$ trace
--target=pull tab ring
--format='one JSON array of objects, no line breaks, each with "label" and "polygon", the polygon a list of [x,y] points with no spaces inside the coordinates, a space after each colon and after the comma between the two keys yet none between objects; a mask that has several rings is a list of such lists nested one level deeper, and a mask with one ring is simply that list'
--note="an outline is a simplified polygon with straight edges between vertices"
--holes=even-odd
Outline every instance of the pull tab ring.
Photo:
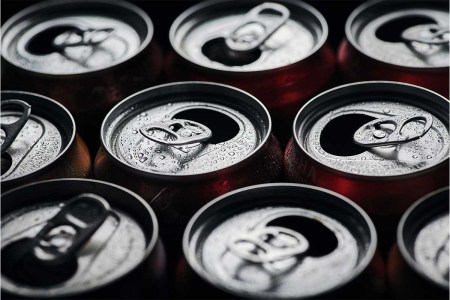
[{"label": "pull tab ring", "polygon": [[39,231],[35,237],[31,238],[29,245],[31,252],[40,262],[52,265],[58,265],[73,258],[75,253],[87,242],[103,223],[108,215],[112,212],[109,205],[104,198],[94,194],[85,193],[77,196],[68,201],[60,211],[52,218],[46,224],[41,231]]},{"label": "pull tab ring", "polygon": [[53,45],[56,49],[63,50],[68,47],[85,46],[95,46],[103,42],[108,39],[113,35],[114,29],[109,27],[105,28],[98,28],[82,27],[78,26],[73,29],[62,33],[56,37],[53,41]]},{"label": "pull tab ring", "polygon": [[[204,142],[212,137],[212,131],[206,126],[197,122],[188,120],[178,119],[173,119],[154,123],[148,126],[140,128],[140,133],[145,137],[153,141],[164,145],[173,146],[179,146],[189,144]],[[163,136],[154,134],[159,131],[166,134]]]},{"label": "pull tab ring", "polygon": [[1,128],[5,133],[5,138],[1,147],[1,154],[4,154],[6,151],[12,144],[24,126],[27,122],[30,116],[31,112],[31,106],[24,101],[15,99],[1,101],[1,109],[2,111],[8,107],[17,108],[21,109],[21,115],[19,119],[13,123],[9,124],[0,123]]},{"label": "pull tab ring", "polygon": [[401,35],[402,39],[408,42],[416,42],[423,43],[431,45],[444,45],[450,43],[450,32],[449,28],[443,27],[437,24],[423,24],[421,25],[417,25],[409,28],[404,31]]},{"label": "pull tab ring", "polygon": [[[251,51],[257,48],[275,33],[280,27],[286,23],[290,16],[290,10],[281,4],[267,2],[253,8],[243,17],[243,21],[231,31],[231,32],[225,39],[226,44],[231,50],[243,52]],[[264,29],[265,33],[250,41],[244,40],[239,36],[238,31],[247,25],[252,23],[261,25]],[[273,11],[278,13],[281,15],[277,21],[272,25],[264,21],[261,15],[263,11]]]},{"label": "pull tab ring", "polygon": [[[398,116],[387,118],[374,120],[360,127],[355,133],[353,138],[355,143],[364,147],[374,147],[401,144],[416,140],[425,135],[430,129],[433,123],[433,117],[429,114],[420,114],[422,115],[404,116]],[[424,127],[421,132],[410,135],[405,135],[401,133],[402,130],[405,125],[414,121],[424,121],[425,123]],[[384,124],[390,124],[395,126],[395,129],[390,133],[380,127]]]}]

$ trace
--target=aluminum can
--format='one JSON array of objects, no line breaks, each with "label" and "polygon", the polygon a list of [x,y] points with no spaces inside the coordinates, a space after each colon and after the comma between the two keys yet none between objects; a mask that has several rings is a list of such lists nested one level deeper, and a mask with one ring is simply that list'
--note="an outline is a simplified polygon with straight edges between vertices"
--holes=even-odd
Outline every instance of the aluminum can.
[{"label": "aluminum can", "polygon": [[306,185],[281,183],[250,186],[228,193],[207,204],[190,220],[183,237],[184,258],[180,263],[177,275],[177,291],[192,298],[218,298],[293,299],[323,298],[328,299],[362,297],[368,296],[374,298],[383,294],[384,282],[384,267],[381,257],[376,250],[377,238],[374,226],[366,213],[355,204],[339,194],[320,188]]},{"label": "aluminum can", "polygon": [[137,195],[119,186],[99,181],[82,179],[57,179],[30,184],[10,191],[2,195],[2,237],[1,254],[3,263],[1,272],[3,297],[55,298],[70,297],[78,299],[106,298],[113,299],[121,298],[132,299],[140,297],[161,297],[158,291],[163,285],[165,256],[163,247],[158,237],[158,224],[153,211],[145,201]]},{"label": "aluminum can", "polygon": [[49,96],[66,106],[73,115],[79,126],[80,132],[85,139],[91,151],[97,150],[100,143],[99,133],[101,121],[112,106],[127,96],[155,83],[162,67],[162,53],[153,39],[153,25],[146,13],[134,5],[124,1],[110,1],[102,0],[88,1],[58,0],[39,3],[27,8],[10,18],[2,27],[2,61],[3,75],[2,82],[3,88],[25,90]]},{"label": "aluminum can", "polygon": [[165,68],[168,80],[197,80],[218,82],[234,86],[244,90],[259,98],[268,109],[274,121],[274,133],[284,145],[289,138],[287,134],[296,112],[309,98],[328,87],[335,70],[335,58],[333,50],[326,42],[328,34],[328,26],[324,18],[316,9],[301,1],[285,0],[269,2],[257,1],[238,1],[223,0],[202,2],[187,10],[176,19],[170,29],[170,40],[173,50],[168,56]]},{"label": "aluminum can", "polygon": [[418,201],[405,212],[399,224],[397,235],[397,243],[390,253],[387,270],[391,296],[399,298],[416,298],[431,299],[438,298],[449,299],[449,187],[431,193]]},{"label": "aluminum can", "polygon": [[150,203],[161,223],[161,233],[168,252],[177,249],[181,252],[181,238],[183,230],[189,219],[201,206],[220,195],[235,189],[253,184],[278,181],[282,175],[283,156],[277,140],[271,133],[271,124],[270,115],[262,103],[249,94],[235,88],[215,83],[183,82],[163,85],[142,91],[133,95],[121,102],[109,112],[102,125],[102,145],[95,160],[94,166],[95,178],[119,184],[137,193]]},{"label": "aluminum can", "polygon": [[55,101],[42,95],[18,91],[1,91],[1,110],[0,114],[1,130],[1,189],[5,191],[23,184],[41,180],[68,177],[76,177],[83,178],[91,176],[92,170],[91,159],[87,147],[76,131],[74,119],[67,109]]},{"label": "aluminum can", "polygon": [[285,154],[285,172],[287,181],[312,184],[332,190],[346,196],[359,205],[372,217],[379,231],[380,245],[388,251],[395,239],[395,232],[398,220],[410,205],[419,198],[441,187],[449,185],[449,168],[448,161],[450,140],[448,131],[449,113],[449,101],[436,93],[410,84],[380,81],[355,83],[341,86],[320,94],[305,105],[299,112],[294,123],[293,130],[294,135],[287,147]]},{"label": "aluminum can", "polygon": [[355,9],[346,21],[346,39],[342,42],[338,54],[338,66],[344,81],[349,82],[368,80],[389,80],[409,83],[425,87],[439,93],[448,99],[449,93],[449,7],[448,1],[399,1],[377,0],[366,2]]}]

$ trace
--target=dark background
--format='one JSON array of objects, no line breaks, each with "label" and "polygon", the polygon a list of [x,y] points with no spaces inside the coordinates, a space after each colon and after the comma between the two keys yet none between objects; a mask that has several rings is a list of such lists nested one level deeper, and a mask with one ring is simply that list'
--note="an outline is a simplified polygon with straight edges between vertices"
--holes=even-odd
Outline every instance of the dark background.
[{"label": "dark background", "polygon": [[[170,49],[168,37],[168,33],[171,25],[177,16],[185,10],[195,4],[202,1],[196,0],[131,0],[131,2],[137,5],[147,12],[153,22],[155,29],[155,38],[160,43],[164,50]],[[313,6],[321,12],[327,21],[329,28],[329,41],[336,50],[345,33],[345,22],[352,10],[365,1],[363,0],[310,0],[306,2]],[[12,15],[25,8],[35,3],[42,2],[37,0],[1,0],[1,20],[2,24],[9,19]],[[237,1],[246,1],[244,0],[234,0]]]}]

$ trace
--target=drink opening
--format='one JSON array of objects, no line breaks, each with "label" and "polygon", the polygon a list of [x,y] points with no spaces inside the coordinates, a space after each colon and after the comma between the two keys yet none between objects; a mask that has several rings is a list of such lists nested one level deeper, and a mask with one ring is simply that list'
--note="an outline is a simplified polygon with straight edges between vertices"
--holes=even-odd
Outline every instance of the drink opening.
[{"label": "drink opening", "polygon": [[358,145],[354,141],[353,136],[358,129],[365,124],[375,119],[376,118],[361,114],[349,114],[347,115],[340,116],[330,121],[324,128],[321,134],[320,141],[321,147],[327,152],[333,155],[340,156],[350,156],[357,155],[366,151],[368,149]]},{"label": "drink opening", "polygon": [[410,16],[410,17],[397,18],[388,22],[387,22],[378,28],[375,34],[381,40],[388,42],[403,42],[402,33],[407,29],[414,26],[424,24],[435,24],[434,20],[430,18],[419,16],[413,16],[415,17]]},{"label": "drink opening", "polygon": [[307,240],[309,244],[309,248],[305,254],[307,256],[318,257],[326,255],[334,251],[338,245],[338,241],[334,233],[328,228],[317,220],[299,216],[284,216],[276,219],[268,223],[267,226],[276,226],[288,228],[302,234]]},{"label": "drink opening", "polygon": [[224,142],[232,139],[238,134],[240,130],[239,126],[235,120],[228,116],[222,113],[213,110],[205,109],[190,109],[178,113],[173,116],[174,119],[182,119],[194,121],[204,125],[210,129],[212,133],[212,137],[208,139],[208,143],[212,144],[216,144]]}]

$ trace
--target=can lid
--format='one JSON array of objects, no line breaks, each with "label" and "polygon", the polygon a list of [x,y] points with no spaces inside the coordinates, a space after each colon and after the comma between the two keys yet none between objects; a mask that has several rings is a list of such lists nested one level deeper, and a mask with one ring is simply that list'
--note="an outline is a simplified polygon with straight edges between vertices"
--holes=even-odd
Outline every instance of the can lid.
[{"label": "can lid", "polygon": [[50,1],[32,6],[20,12],[7,21],[2,30],[2,56],[10,63],[22,69],[43,74],[61,75],[80,74],[103,69],[114,66],[131,58],[144,49],[149,43],[153,34],[153,26],[148,16],[139,8],[123,1],[106,1],[102,0],[88,1]]},{"label": "can lid", "polygon": [[375,229],[368,216],[358,207],[345,197],[321,188],[295,184],[263,184],[237,190],[220,197],[203,207],[190,221],[184,234],[183,241],[184,253],[189,264],[204,280],[225,291],[239,297],[279,299],[302,299],[327,294],[348,284],[366,269],[373,257],[377,243]]},{"label": "can lid", "polygon": [[1,176],[2,182],[6,182],[14,180],[23,180],[30,176],[34,176],[59,159],[67,150],[74,140],[76,131],[74,120],[68,111],[64,107],[53,100],[43,96],[30,93],[14,91],[1,91],[1,111],[0,115],[1,129],[0,139],[1,143]]},{"label": "can lid", "polygon": [[436,166],[448,159],[450,142],[448,127],[449,104],[446,99],[430,91],[410,85],[390,82],[365,82],[341,86],[325,92],[314,98],[302,108],[296,118],[294,126],[294,135],[298,143],[312,158],[331,169],[350,174],[382,178],[388,176],[396,176],[416,173]]},{"label": "can lid", "polygon": [[366,55],[381,62],[402,67],[425,69],[448,68],[449,64],[449,44],[450,40],[448,3],[444,1],[384,1],[376,0],[360,5],[349,17],[346,24],[346,34],[349,41],[360,51]]},{"label": "can lid", "polygon": [[400,251],[407,262],[416,272],[428,280],[441,287],[447,290],[449,289],[449,250],[450,245],[449,222],[449,187],[434,192],[424,197],[415,203],[403,216],[399,224],[398,231],[398,242]]},{"label": "can lid", "polygon": [[210,173],[236,165],[244,161],[258,151],[268,138],[271,130],[270,116],[264,106],[254,97],[240,90],[220,84],[193,82],[183,82],[159,86],[142,91],[131,96],[120,103],[107,115],[102,126],[102,142],[106,149],[119,162],[144,176],[186,177],[190,175],[196,176],[201,174]]},{"label": "can lid", "polygon": [[[59,297],[84,293],[108,284],[129,272],[148,256],[149,247],[153,247],[157,234],[157,227],[152,210],[137,196],[122,188],[97,181],[68,179],[41,182],[12,190],[1,197],[5,208],[2,212],[2,236],[1,255],[4,263],[2,267],[2,290],[11,294],[32,297]],[[11,203],[20,199],[21,204]]]},{"label": "can lid", "polygon": [[186,11],[175,20],[170,31],[170,39],[172,46],[181,56],[197,65],[216,70],[236,72],[248,72],[269,70],[279,68],[299,62],[318,50],[326,42],[328,31],[326,21],[319,12],[312,7],[301,1],[282,0],[273,2],[253,1],[235,1],[223,0],[221,1],[210,1],[198,4]]}]

